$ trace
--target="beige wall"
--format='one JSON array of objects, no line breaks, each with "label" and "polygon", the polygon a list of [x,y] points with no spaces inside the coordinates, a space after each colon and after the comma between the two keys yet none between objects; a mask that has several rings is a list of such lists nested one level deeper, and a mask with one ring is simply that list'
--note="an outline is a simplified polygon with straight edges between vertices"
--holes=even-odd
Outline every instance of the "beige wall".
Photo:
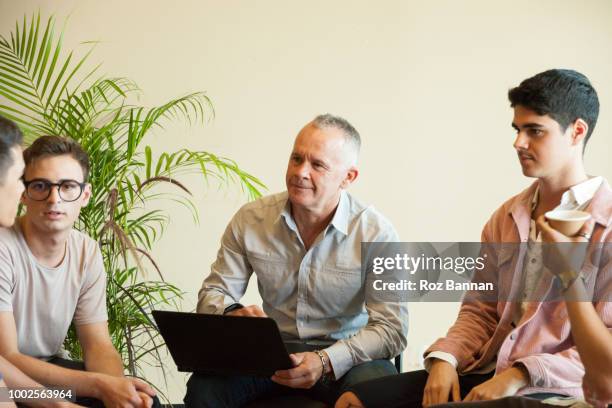
[{"label": "beige wall", "polygon": [[[351,191],[365,202],[373,203],[393,221],[405,241],[478,241],[481,227],[498,204],[531,182],[522,176],[512,145],[514,135],[506,91],[526,77],[551,67],[570,67],[589,75],[599,93],[602,106],[599,123],[586,154],[587,171],[612,179],[609,136],[612,132],[612,85],[609,80],[612,69],[612,3],[608,1],[378,1],[122,1],[114,0],[96,1],[0,0],[0,32],[5,35],[18,19],[40,7],[45,15],[70,16],[65,42],[74,45],[83,40],[100,40],[92,60],[104,62],[103,72],[133,78],[145,92],[140,102],[151,105],[194,90],[206,90],[214,102],[217,118],[205,128],[170,126],[151,141],[155,149],[174,149],[185,146],[208,150],[231,157],[265,182],[272,193],[284,189],[284,169],[293,138],[302,125],[319,112],[331,112],[348,118],[362,134],[361,175]],[[172,207],[172,221],[163,240],[157,245],[156,256],[168,279],[186,291],[185,310],[193,309],[201,282],[215,256],[219,238],[230,216],[245,200],[239,193],[196,190],[203,223],[195,227],[186,211]],[[411,310],[407,368],[417,367],[423,347],[442,334],[455,317],[457,304],[413,304]],[[169,388],[173,401],[181,400],[184,389],[184,376],[172,376]],[[245,303],[260,302],[252,284]]]}]

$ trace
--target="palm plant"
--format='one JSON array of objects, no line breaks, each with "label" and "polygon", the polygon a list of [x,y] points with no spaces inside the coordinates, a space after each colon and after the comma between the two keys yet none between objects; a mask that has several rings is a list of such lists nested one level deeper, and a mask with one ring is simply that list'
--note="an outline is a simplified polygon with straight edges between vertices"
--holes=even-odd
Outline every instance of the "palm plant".
[{"label": "palm plant", "polygon": [[[184,149],[156,154],[144,142],[150,131],[171,119],[185,119],[192,123],[202,123],[214,114],[211,103],[205,93],[197,92],[174,99],[160,106],[149,108],[129,104],[127,99],[140,92],[135,83],[125,78],[95,77],[99,66],[88,70],[84,68],[95,44],[87,42],[88,52],[77,60],[73,51],[64,57],[62,49],[63,31],[56,39],[54,16],[42,24],[39,12],[16,26],[8,37],[0,36],[0,113],[18,123],[29,142],[44,134],[69,136],[79,142],[90,155],[93,198],[82,211],[76,226],[100,243],[107,275],[107,302],[110,332],[115,346],[121,354],[127,370],[132,376],[142,374],[142,362],[161,366],[160,348],[164,345],[148,313],[154,308],[175,307],[183,295],[177,287],[165,281],[151,254],[152,246],[160,237],[168,220],[167,212],[150,206],[157,200],[175,200],[186,206],[198,221],[198,215],[190,191],[178,178],[190,173],[200,175],[206,184],[212,179],[224,185],[235,182],[251,199],[259,196],[263,184],[256,178],[240,169],[234,161],[207,152]],[[82,356],[73,329],[65,341],[65,348],[76,358]],[[143,264],[152,265],[160,279],[146,280],[138,271],[144,269]],[[167,183],[175,193],[161,191],[158,184]]]}]

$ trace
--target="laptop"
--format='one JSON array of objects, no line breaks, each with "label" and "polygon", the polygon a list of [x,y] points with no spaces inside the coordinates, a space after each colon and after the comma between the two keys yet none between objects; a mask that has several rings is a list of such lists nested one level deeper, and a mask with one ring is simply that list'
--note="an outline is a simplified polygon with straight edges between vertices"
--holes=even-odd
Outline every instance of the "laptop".
[{"label": "laptop", "polygon": [[293,368],[292,363],[275,321],[269,318],[215,315],[154,310],[152,313],[161,334],[179,371],[209,374],[233,375],[272,376],[276,370]]}]

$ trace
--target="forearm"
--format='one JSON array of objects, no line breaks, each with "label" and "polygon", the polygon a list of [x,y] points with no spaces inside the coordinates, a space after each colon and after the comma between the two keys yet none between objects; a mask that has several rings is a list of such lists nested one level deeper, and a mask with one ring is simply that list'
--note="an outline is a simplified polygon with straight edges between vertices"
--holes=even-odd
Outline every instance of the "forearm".
[{"label": "forearm", "polygon": [[235,300],[222,289],[209,287],[205,283],[198,293],[198,302],[196,308],[196,313],[215,314],[222,314],[226,306],[235,302]]},{"label": "forearm", "polygon": [[478,354],[493,335],[499,320],[494,303],[482,302],[464,302],[461,306],[458,316],[455,322],[448,331],[445,337],[438,339],[426,350],[425,355],[426,356],[433,352],[439,351],[451,354],[456,358],[458,370],[462,370],[466,366],[474,362]]},{"label": "forearm", "polygon": [[0,373],[2,373],[5,382],[8,387],[15,388],[28,388],[41,387],[42,385],[35,381],[30,378],[26,375],[14,365],[7,360],[0,356]]},{"label": "forearm", "polygon": [[[0,382],[0,387],[5,388],[19,389],[38,388],[44,388],[44,386],[28,377],[20,370],[4,358],[0,357],[0,371],[4,377]],[[57,407],[61,405],[61,401],[54,401],[41,399],[39,400],[28,400],[26,405],[33,407]],[[15,406],[7,403],[1,403],[0,407],[11,407]],[[16,402],[26,402],[24,401],[16,400]]]},{"label": "forearm", "polygon": [[54,365],[20,353],[16,352],[5,356],[7,360],[33,380],[46,386],[71,389],[78,395],[84,396],[97,397],[96,388],[96,375],[88,372],[69,369]]},{"label": "forearm", "polygon": [[[7,400],[9,401],[0,401],[0,408],[15,408],[16,406],[13,401]],[[5,380],[0,379],[0,389],[3,389],[7,387],[7,384],[3,381]]]},{"label": "forearm", "polygon": [[390,304],[385,305],[370,305],[369,310],[370,318],[369,323],[352,337],[337,342],[325,350],[329,357],[333,370],[335,378],[339,378],[355,365],[373,360],[394,358],[406,347],[407,317],[405,304],[395,304],[396,310],[389,311]]},{"label": "forearm", "polygon": [[91,350],[86,352],[84,356],[84,362],[87,371],[106,374],[117,377],[123,377],[124,375],[123,363],[117,351],[111,346],[109,347],[96,347]]},{"label": "forearm", "polygon": [[248,260],[242,240],[240,210],[234,217],[226,229],[221,240],[221,245],[215,261],[211,266],[211,272],[204,280],[203,284],[198,294],[197,313],[222,314],[226,306],[239,301],[245,292],[253,270]]},{"label": "forearm", "polygon": [[205,279],[201,288],[198,294],[198,301],[196,310],[198,313],[217,314],[222,314],[225,308],[230,305],[237,302],[244,295],[250,276],[250,272],[246,269],[235,269],[230,271],[224,261],[217,261],[212,266],[210,275]]},{"label": "forearm", "polygon": [[[575,343],[585,368],[585,371],[589,373],[597,373],[602,376],[607,376],[612,383],[612,349],[609,344],[612,344],[612,334],[603,322],[591,302],[583,302],[567,300],[566,304],[571,326],[572,337]],[[566,299],[586,299],[586,292],[581,280],[579,278],[566,292]]]}]

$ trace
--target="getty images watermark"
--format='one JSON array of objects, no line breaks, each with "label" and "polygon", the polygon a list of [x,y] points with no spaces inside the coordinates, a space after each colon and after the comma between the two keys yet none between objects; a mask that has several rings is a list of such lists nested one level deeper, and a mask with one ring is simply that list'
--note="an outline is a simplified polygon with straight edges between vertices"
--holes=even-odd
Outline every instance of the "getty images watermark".
[{"label": "getty images watermark", "polygon": [[[577,271],[587,290],[584,301],[611,301],[612,269],[610,244],[597,244],[585,243],[578,247],[566,244],[522,243],[499,244],[493,243],[465,242],[458,243],[448,242],[397,242],[393,243],[362,243],[362,278],[371,298],[382,301],[394,301],[409,302],[478,300],[494,302],[501,301],[526,301],[535,302],[558,301],[562,299],[562,286],[557,276],[566,265]],[[560,263],[558,258],[564,256],[568,258]],[[556,262],[547,262],[553,258]]]}]

